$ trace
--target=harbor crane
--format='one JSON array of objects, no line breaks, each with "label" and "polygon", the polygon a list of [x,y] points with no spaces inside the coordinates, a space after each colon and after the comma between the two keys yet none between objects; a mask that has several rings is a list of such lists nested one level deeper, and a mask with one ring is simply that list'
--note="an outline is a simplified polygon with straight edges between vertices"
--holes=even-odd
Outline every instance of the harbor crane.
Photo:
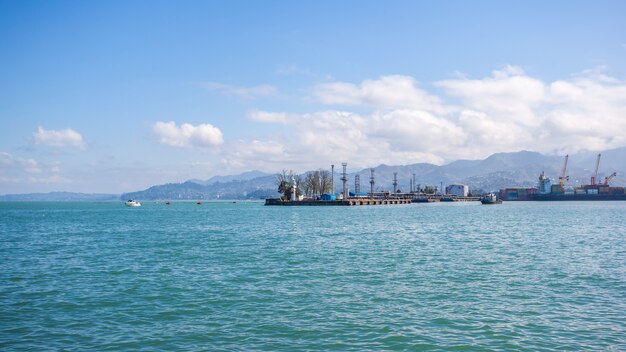
[{"label": "harbor crane", "polygon": [[616,174],[618,173],[614,172],[610,175],[605,177],[604,181],[604,185],[607,185],[608,186],[610,181],[616,176],[618,175]]},{"label": "harbor crane", "polygon": [[598,172],[600,162],[601,154],[598,154],[597,157],[595,168],[593,175],[591,177],[591,185],[596,185],[596,183]]},{"label": "harbor crane", "polygon": [[558,181],[561,188],[562,188],[565,186],[565,182],[569,180],[569,176],[566,176],[567,167],[568,159],[569,156],[567,154],[565,157],[563,166],[561,174],[559,177]]}]

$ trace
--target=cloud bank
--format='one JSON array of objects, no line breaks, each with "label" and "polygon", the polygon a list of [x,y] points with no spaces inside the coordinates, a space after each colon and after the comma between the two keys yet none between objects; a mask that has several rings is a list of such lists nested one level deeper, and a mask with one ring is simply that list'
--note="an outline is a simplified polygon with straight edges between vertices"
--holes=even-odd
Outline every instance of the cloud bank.
[{"label": "cloud bank", "polygon": [[[232,164],[274,169],[295,163],[303,168],[318,167],[346,160],[356,167],[376,165],[381,163],[402,164],[421,162],[442,163],[449,160],[482,158],[496,152],[531,150],[546,153],[572,153],[583,150],[602,150],[626,146],[626,82],[606,75],[600,70],[591,70],[565,79],[548,82],[528,75],[520,67],[508,66],[486,77],[474,79],[463,77],[433,82],[434,86],[442,91],[439,96],[427,93],[413,77],[397,75],[365,80],[361,83],[339,82],[319,84],[313,88],[313,99],[330,108],[304,114],[295,114],[279,111],[253,111],[248,115],[251,121],[282,125],[285,132],[283,138],[270,140],[238,141],[233,147],[228,159]],[[253,152],[260,145],[271,145],[275,155],[270,158]],[[349,110],[359,108],[360,114]]]}]

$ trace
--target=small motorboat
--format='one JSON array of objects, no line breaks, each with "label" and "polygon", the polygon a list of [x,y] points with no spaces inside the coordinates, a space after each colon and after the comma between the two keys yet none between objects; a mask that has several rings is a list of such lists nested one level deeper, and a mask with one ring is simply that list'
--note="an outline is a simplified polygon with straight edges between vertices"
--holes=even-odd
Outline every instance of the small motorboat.
[{"label": "small motorboat", "polygon": [[135,200],[130,199],[125,202],[126,207],[127,206],[133,207],[137,207],[141,206],[141,204],[140,202]]},{"label": "small motorboat", "polygon": [[195,204],[201,205],[202,203],[203,202],[198,202]]},{"label": "small motorboat", "polygon": [[164,204],[169,205],[172,203],[168,201]]},{"label": "small motorboat", "polygon": [[480,198],[481,203],[484,204],[502,204],[502,200],[497,198],[497,196],[493,193],[489,193]]}]

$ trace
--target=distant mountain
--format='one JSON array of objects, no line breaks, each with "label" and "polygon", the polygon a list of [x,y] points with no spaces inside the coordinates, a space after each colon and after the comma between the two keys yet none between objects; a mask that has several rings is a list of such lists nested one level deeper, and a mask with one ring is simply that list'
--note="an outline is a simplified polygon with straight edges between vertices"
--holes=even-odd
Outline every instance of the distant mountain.
[{"label": "distant mountain", "polygon": [[[601,158],[599,170],[602,172],[609,174],[618,170],[622,170],[626,171],[626,147],[614,149],[601,152]],[[597,158],[598,152],[582,152],[575,155],[570,156],[570,163],[574,166],[588,171],[589,173],[593,171]]]},{"label": "distant mountain", "polygon": [[168,199],[173,200],[196,199],[258,199],[279,196],[275,182],[275,175],[270,175],[247,180],[237,180],[225,182],[215,182],[206,185],[189,181],[182,183],[176,183],[154,186],[142,191],[127,193],[122,195],[120,199],[134,199],[147,200]]},{"label": "distant mountain", "polygon": [[[461,160],[440,166],[424,163],[394,166],[382,164],[374,168],[375,191],[392,190],[394,174],[397,173],[398,189],[402,191],[410,191],[410,181],[415,173],[415,185],[438,187],[444,186],[454,183],[467,184],[474,192],[493,191],[508,187],[531,187],[536,185],[538,176],[543,172],[556,182],[561,172],[564,158],[560,156],[548,156],[535,152],[522,151],[518,152],[494,154],[483,160]],[[275,175],[256,171],[231,176],[217,176],[204,181],[191,180],[183,183],[153,186],[145,190],[122,195],[122,199],[243,199],[254,199],[278,196]],[[612,172],[617,172],[618,176],[612,181],[613,185],[626,186],[626,147],[603,152],[599,172],[599,181]],[[579,153],[569,157],[567,172],[569,179],[568,185],[588,184],[598,153]],[[371,172],[368,168],[349,173],[347,186],[351,192],[355,190],[355,174],[360,176],[360,191],[369,192]],[[335,192],[341,192],[340,172],[336,172],[334,178]]]},{"label": "distant mountain", "polygon": [[236,175],[224,176],[214,176],[207,180],[202,180],[192,179],[187,181],[203,185],[208,185],[213,184],[217,182],[224,183],[234,181],[243,181],[250,180],[261,177],[266,176],[270,176],[271,174],[256,170],[253,170]]},{"label": "distant mountain", "polygon": [[48,193],[41,193],[19,194],[14,194],[0,195],[0,201],[114,201],[119,200],[119,195],[109,194],[92,194],[68,192],[52,192]]},{"label": "distant mountain", "polygon": [[[438,187],[444,186],[454,183],[467,184],[473,192],[492,191],[508,187],[531,187],[536,185],[539,174],[543,172],[556,182],[563,166],[564,156],[548,156],[535,152],[522,151],[518,152],[494,154],[483,160],[460,160],[441,166],[425,163],[393,166],[382,164],[374,168],[375,191],[393,190],[394,172],[397,173],[398,189],[404,191],[410,190],[410,181],[415,173],[415,185]],[[153,186],[145,190],[127,193],[122,195],[61,192],[0,195],[0,201],[106,201],[132,199],[146,200],[165,199],[255,199],[279,196],[277,189],[275,175],[259,171],[249,171],[241,174],[228,176],[216,176],[206,180],[192,180],[182,183],[173,183]],[[598,174],[598,181],[602,182],[605,176],[615,172],[619,175],[611,181],[611,185],[626,186],[626,147],[603,151]],[[588,184],[597,160],[597,152],[583,152],[570,155],[567,169],[568,185],[579,185]],[[370,192],[370,168],[349,172],[347,185],[350,191],[355,191],[355,174],[360,176],[360,191]],[[341,192],[340,172],[336,172],[334,178],[335,192]]]}]

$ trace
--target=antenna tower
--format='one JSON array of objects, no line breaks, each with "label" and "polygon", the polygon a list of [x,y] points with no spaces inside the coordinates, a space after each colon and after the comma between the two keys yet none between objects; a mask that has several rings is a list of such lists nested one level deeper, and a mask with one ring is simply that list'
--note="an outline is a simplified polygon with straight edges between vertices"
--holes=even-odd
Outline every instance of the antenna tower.
[{"label": "antenna tower", "polygon": [[334,164],[332,164],[331,167],[331,194],[335,194],[334,181]]},{"label": "antenna tower", "polygon": [[347,163],[343,162],[345,163],[342,163],[343,171],[341,181],[342,179],[343,185],[343,198],[344,200],[348,198],[347,185],[347,180],[348,182],[346,170],[347,166]]},{"label": "antenna tower", "polygon": [[374,187],[375,183],[374,172],[374,168],[371,168],[370,170],[371,174],[370,181],[370,196],[373,200],[374,194]]},{"label": "antenna tower", "polygon": [[394,172],[393,186],[394,186],[393,192],[393,196],[396,197],[397,193],[397,184],[398,186],[397,177],[397,172]]}]

